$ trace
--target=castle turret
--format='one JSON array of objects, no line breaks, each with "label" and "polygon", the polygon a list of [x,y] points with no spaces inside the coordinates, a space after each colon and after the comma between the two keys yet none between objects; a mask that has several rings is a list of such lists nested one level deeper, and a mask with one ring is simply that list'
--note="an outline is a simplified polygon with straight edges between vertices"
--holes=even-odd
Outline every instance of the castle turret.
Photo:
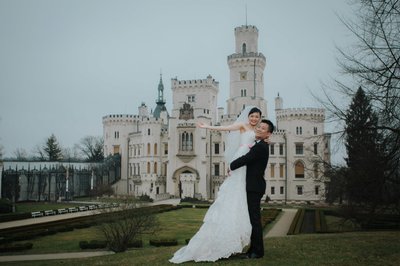
[{"label": "castle turret", "polygon": [[279,96],[279,92],[278,95],[275,99],[275,110],[279,110],[283,109],[283,99]]}]

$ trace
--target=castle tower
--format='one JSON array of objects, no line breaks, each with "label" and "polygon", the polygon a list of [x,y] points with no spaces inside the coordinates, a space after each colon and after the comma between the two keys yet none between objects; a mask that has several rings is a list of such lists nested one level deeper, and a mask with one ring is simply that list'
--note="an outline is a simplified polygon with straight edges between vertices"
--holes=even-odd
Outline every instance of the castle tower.
[{"label": "castle tower", "polygon": [[261,53],[258,52],[258,29],[254,26],[246,25],[235,28],[235,45],[236,43],[235,53],[228,56],[228,64],[230,71],[230,97],[227,101],[227,115],[237,115],[247,105],[254,105],[259,107],[263,113],[263,116],[267,117],[267,105],[264,99],[264,81],[263,73],[265,68],[266,62],[265,56]]}]

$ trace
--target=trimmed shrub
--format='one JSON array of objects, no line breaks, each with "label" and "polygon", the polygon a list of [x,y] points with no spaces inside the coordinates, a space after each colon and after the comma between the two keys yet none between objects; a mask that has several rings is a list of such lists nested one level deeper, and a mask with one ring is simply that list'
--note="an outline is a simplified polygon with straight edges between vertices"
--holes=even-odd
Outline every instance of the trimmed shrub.
[{"label": "trimmed shrub", "polygon": [[82,249],[88,249],[89,248],[89,244],[88,241],[80,241],[79,243],[79,247]]},{"label": "trimmed shrub", "polygon": [[23,213],[11,213],[5,214],[0,216],[0,222],[6,222],[10,221],[19,220],[30,218],[31,218],[31,214],[30,212],[27,212]]},{"label": "trimmed shrub", "polygon": [[32,249],[33,245],[32,243],[28,242],[27,243],[23,243],[11,244],[0,245],[0,252],[16,252],[25,250]]},{"label": "trimmed shrub", "polygon": [[174,246],[178,245],[178,243],[177,239],[151,239],[150,241],[149,239],[149,244],[156,247],[165,246]]},{"label": "trimmed shrub", "polygon": [[12,212],[12,204],[10,200],[3,198],[1,198],[0,201],[0,213],[8,213]]},{"label": "trimmed shrub", "polygon": [[143,247],[143,241],[141,240],[135,240],[129,243],[128,244],[128,248],[139,248]]}]

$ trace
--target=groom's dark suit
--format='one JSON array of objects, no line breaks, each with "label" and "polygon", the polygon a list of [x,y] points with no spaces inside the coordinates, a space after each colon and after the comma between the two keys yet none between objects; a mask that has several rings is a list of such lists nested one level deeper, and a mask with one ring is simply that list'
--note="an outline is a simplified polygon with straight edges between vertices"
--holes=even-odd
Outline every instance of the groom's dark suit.
[{"label": "groom's dark suit", "polygon": [[254,254],[260,257],[264,256],[263,234],[261,222],[260,206],[260,202],[266,188],[266,183],[264,177],[265,170],[269,159],[269,146],[265,141],[261,140],[252,147],[248,153],[231,162],[230,169],[234,170],[243,166],[246,165],[246,186],[248,210],[252,226],[251,243],[250,248],[248,251],[249,254]]}]

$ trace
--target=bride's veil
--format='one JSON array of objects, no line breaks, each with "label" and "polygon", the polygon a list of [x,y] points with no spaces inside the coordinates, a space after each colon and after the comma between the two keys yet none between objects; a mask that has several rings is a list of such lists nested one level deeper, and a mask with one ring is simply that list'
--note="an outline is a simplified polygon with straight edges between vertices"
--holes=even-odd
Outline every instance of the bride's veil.
[{"label": "bride's veil", "polygon": [[[230,131],[230,132],[226,134],[225,149],[225,158],[226,162],[230,163],[233,159],[236,159],[234,157],[240,145],[240,133],[239,129],[234,131]],[[247,123],[248,121],[248,115],[250,110],[256,106],[246,106],[241,112],[239,116],[237,118],[234,123]]]}]

